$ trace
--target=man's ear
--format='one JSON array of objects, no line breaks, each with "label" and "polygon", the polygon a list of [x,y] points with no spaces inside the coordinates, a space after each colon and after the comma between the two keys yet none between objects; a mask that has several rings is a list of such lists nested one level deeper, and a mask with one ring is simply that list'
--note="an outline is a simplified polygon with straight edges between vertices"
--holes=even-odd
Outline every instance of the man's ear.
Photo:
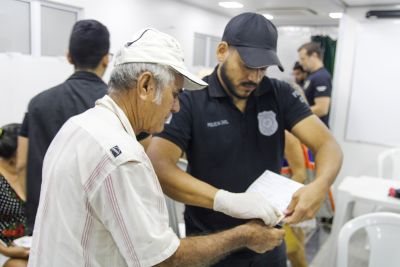
[{"label": "man's ear", "polygon": [[108,53],[105,55],[104,55],[100,63],[103,68],[106,69],[109,63],[110,57]]},{"label": "man's ear", "polygon": [[74,63],[71,55],[68,51],[66,55],[66,56],[69,63],[73,65],[74,65]]},{"label": "man's ear", "polygon": [[140,99],[145,100],[154,95],[155,90],[156,86],[153,74],[151,72],[145,71],[138,77],[137,84],[137,91],[139,95]]},{"label": "man's ear", "polygon": [[315,52],[314,52],[310,55],[313,57],[317,59],[320,59],[317,53]]},{"label": "man's ear", "polygon": [[218,44],[216,54],[217,58],[220,63],[225,61],[229,53],[229,45],[224,41],[223,41]]}]

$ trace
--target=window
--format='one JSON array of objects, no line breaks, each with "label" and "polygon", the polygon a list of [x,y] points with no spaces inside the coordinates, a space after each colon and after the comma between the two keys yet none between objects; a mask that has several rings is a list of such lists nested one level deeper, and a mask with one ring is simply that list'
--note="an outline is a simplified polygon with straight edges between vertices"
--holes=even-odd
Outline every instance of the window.
[{"label": "window", "polygon": [[217,63],[216,54],[216,50],[218,45],[222,38],[205,34],[195,33],[194,40],[194,48],[193,65],[196,66],[206,67],[213,68]]},{"label": "window", "polygon": [[30,36],[30,4],[29,2],[13,0],[0,0],[0,52],[18,52],[22,53],[27,54],[31,53]]},{"label": "window", "polygon": [[54,4],[47,1],[15,0],[0,0],[0,52],[16,52],[38,56],[42,55],[49,56],[64,56],[67,50],[70,33],[73,25],[79,18],[82,11],[80,8],[68,6],[60,4]]},{"label": "window", "polygon": [[41,55],[50,56],[56,56],[65,55],[68,50],[69,37],[73,26],[77,19],[78,14],[75,12],[47,6],[42,5],[41,10]]}]

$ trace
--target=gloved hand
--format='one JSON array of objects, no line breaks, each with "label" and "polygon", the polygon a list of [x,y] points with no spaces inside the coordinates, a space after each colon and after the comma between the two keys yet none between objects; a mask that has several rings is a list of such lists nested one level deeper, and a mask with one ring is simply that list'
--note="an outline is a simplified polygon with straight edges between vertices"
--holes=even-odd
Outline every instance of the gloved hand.
[{"label": "gloved hand", "polygon": [[213,210],[221,212],[232,217],[243,219],[259,219],[263,220],[266,225],[272,226],[276,225],[283,216],[282,212],[281,212],[271,205],[268,202],[260,193],[255,192],[237,193],[233,193],[223,190],[218,190],[214,199]]}]

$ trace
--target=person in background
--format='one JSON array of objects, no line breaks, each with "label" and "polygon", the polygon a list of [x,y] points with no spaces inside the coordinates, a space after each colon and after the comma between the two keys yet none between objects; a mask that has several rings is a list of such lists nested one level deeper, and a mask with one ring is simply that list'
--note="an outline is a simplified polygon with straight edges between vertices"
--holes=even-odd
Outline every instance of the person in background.
[{"label": "person in background", "polygon": [[[310,183],[314,178],[315,164],[312,152],[304,145],[292,134],[288,131],[285,131],[285,140],[284,159],[281,174],[303,184]],[[298,226],[283,225],[286,233],[285,238],[285,242],[287,246],[287,255],[292,267],[304,267],[308,266],[305,245],[305,234],[302,228]],[[307,76],[302,74],[305,73],[297,61],[294,67],[293,75],[298,86],[294,86],[295,90],[304,98],[305,98],[304,92],[298,83],[304,80]],[[297,67],[298,73],[294,72]]]},{"label": "person in background", "polygon": [[304,83],[303,88],[308,102],[313,113],[317,115],[324,123],[329,128],[329,114],[331,98],[332,89],[331,76],[327,69],[324,66],[322,56],[322,51],[319,44],[311,42],[301,45],[298,50],[299,62],[305,71],[310,72]]},{"label": "person in background", "polygon": [[[193,90],[206,86],[205,82],[188,72],[180,45],[176,39],[151,27],[138,32],[116,55],[115,66],[111,74],[109,94],[97,101],[95,107],[68,120],[55,137],[48,150],[44,161],[42,191],[29,262],[29,267],[118,266],[208,266],[235,250],[245,247],[260,254],[280,245],[284,236],[284,230],[271,228],[257,220],[215,234],[179,239],[168,225],[168,214],[164,196],[152,165],[143,148],[136,139],[136,133],[145,132],[150,134],[162,131],[166,120],[181,108],[178,97],[182,89]],[[258,208],[265,208],[260,202]],[[245,194],[249,199],[253,194]]]},{"label": "person in background", "polygon": [[298,61],[296,61],[293,67],[293,69],[292,74],[297,85],[298,85],[302,88],[303,88],[305,80],[307,79],[308,73],[309,72],[306,72]]},{"label": "person in background", "polygon": [[[312,149],[316,158],[317,172],[315,181],[303,187],[296,192],[286,212],[285,222],[291,224],[312,218],[318,210],[328,189],[333,182],[340,168],[342,160],[341,149],[327,128],[310,110],[304,101],[288,84],[266,76],[267,67],[276,65],[283,70],[276,53],[277,45],[277,30],[273,23],[260,14],[252,13],[244,13],[232,18],[226,25],[221,42],[217,45],[216,55],[219,62],[212,74],[203,79],[209,84],[204,90],[192,91],[185,90],[180,96],[181,110],[173,115],[171,121],[165,125],[163,132],[153,137],[146,152],[150,157],[164,191],[169,197],[186,204],[185,213],[186,232],[189,236],[216,232],[245,223],[250,214],[259,212],[258,201],[249,202],[243,198],[243,193],[266,169],[279,174],[283,157],[285,128],[289,130]],[[285,246],[283,244],[273,250],[260,255],[246,249],[238,250],[214,266],[248,266],[277,267],[286,266]],[[182,152],[186,152],[188,163],[188,174],[178,168],[177,163]],[[271,217],[268,221],[273,222],[275,218]]]},{"label": "person in background", "polygon": [[13,243],[14,240],[27,234],[26,218],[24,209],[25,195],[24,183],[18,179],[16,168],[17,139],[21,124],[6,124],[0,128],[0,253],[5,257],[0,257],[0,265],[6,267],[18,267],[27,266],[27,261],[29,254],[29,248],[15,246]]},{"label": "person in background", "polygon": [[19,175],[23,180],[26,174],[27,190],[27,201],[26,205],[29,227],[33,229],[35,218],[40,196],[40,189],[42,178],[42,166],[44,157],[48,147],[60,128],[69,118],[82,112],[94,106],[95,101],[105,95],[107,91],[107,86],[101,79],[110,61],[110,56],[109,52],[110,42],[109,32],[105,26],[96,20],[82,20],[75,23],[70,36],[67,59],[74,67],[74,72],[66,81],[35,96],[29,103],[27,112],[25,115],[19,139],[19,150],[17,164]]},{"label": "person in background", "polygon": [[[304,184],[307,178],[308,174],[307,168],[314,168],[314,163],[309,162],[309,157],[304,153],[308,153],[308,149],[292,134],[288,130],[285,133],[285,146],[284,153],[285,157],[281,171],[281,174],[290,178],[300,183]],[[286,233],[285,238],[285,242],[287,246],[287,255],[292,267],[304,267],[308,266],[305,248],[305,237],[304,232],[301,227],[284,225],[284,229]]]}]

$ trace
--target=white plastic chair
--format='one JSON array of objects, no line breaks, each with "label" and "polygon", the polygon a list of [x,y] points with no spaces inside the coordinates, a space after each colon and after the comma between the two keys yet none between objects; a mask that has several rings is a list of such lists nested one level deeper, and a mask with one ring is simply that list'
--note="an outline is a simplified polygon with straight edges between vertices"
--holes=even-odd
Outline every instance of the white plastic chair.
[{"label": "white plastic chair", "polygon": [[393,148],[381,152],[378,156],[378,176],[383,178],[392,179],[400,179],[400,148]]},{"label": "white plastic chair", "polygon": [[[386,179],[400,180],[400,148],[392,148],[381,152],[378,156],[378,177]],[[400,213],[400,204],[399,208],[393,209],[387,209],[378,206],[373,209],[374,212],[381,211],[386,211]]]},{"label": "white plastic chair", "polygon": [[400,252],[399,248],[400,234],[400,214],[385,212],[381,212],[377,213],[371,213],[352,219],[343,226],[339,234],[338,243],[337,267],[348,267],[348,256],[349,242],[352,235],[358,230],[362,228],[366,230],[369,240],[370,248],[369,267],[396,267],[400,266]]}]

